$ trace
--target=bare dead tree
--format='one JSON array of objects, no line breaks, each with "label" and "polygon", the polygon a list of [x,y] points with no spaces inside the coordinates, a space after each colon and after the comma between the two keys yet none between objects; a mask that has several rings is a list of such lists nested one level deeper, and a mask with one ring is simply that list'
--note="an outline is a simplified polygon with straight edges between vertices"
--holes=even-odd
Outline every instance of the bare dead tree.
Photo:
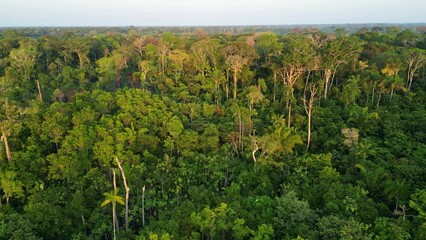
[{"label": "bare dead tree", "polygon": [[128,229],[128,214],[129,210],[128,206],[129,200],[129,194],[130,190],[128,186],[125,174],[121,164],[118,158],[119,157],[115,157],[115,159],[119,168],[120,169],[123,180],[123,181],[125,188],[126,193],[125,194],[125,225],[127,231]]}]

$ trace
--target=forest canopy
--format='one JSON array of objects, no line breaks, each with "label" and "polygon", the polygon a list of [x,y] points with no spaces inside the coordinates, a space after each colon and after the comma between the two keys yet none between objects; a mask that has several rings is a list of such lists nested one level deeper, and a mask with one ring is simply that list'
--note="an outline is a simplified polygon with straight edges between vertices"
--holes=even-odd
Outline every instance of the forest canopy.
[{"label": "forest canopy", "polygon": [[271,32],[225,33],[208,33],[196,30],[191,34],[162,33],[142,34],[135,31],[124,33],[109,32],[83,35],[73,32],[27,37],[12,29],[2,31],[0,41],[0,239],[298,239],[426,239],[426,37],[425,33],[395,28],[350,31],[340,28],[333,32],[322,32],[315,29],[291,31],[285,34]]}]

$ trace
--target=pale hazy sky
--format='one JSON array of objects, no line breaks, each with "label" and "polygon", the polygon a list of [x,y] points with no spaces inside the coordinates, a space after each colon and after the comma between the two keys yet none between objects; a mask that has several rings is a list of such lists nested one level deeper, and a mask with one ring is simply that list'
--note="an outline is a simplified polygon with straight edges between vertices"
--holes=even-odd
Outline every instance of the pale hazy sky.
[{"label": "pale hazy sky", "polygon": [[316,24],[339,23],[411,23],[426,22],[426,0],[114,0],[0,0],[0,26],[125,26],[132,25],[136,26],[183,25],[252,25],[275,24]]}]

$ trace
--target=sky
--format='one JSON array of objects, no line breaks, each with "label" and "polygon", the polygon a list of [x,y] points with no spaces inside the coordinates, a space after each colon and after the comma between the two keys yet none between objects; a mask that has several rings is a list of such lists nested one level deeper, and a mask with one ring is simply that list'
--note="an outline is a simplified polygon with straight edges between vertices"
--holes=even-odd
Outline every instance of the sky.
[{"label": "sky", "polygon": [[218,25],[275,25],[298,24],[327,24],[350,23],[426,23],[426,0],[0,0],[0,27],[33,26],[165,26],[195,26]]}]

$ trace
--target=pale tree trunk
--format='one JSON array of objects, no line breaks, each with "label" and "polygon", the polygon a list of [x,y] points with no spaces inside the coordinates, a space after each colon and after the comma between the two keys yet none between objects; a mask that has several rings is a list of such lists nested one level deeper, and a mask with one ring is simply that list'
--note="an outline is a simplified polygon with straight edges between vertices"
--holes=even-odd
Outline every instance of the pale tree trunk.
[{"label": "pale tree trunk", "polygon": [[287,126],[289,129],[291,125],[291,121],[292,109],[291,98],[294,97],[293,92],[292,84],[288,84],[287,97],[286,104],[288,111],[288,117]]},{"label": "pale tree trunk", "polygon": [[258,162],[257,161],[255,154],[256,154],[256,152],[260,149],[256,148],[252,151],[252,158],[254,163]]},{"label": "pale tree trunk", "polygon": [[291,115],[292,109],[291,102],[288,106],[288,128],[290,128],[291,124]]},{"label": "pale tree trunk", "polygon": [[165,57],[162,57],[161,60],[161,64],[162,66],[161,67],[163,77],[165,74]]},{"label": "pale tree trunk", "polygon": [[287,85],[286,100],[286,106],[288,110],[288,120],[287,124],[290,129],[291,123],[291,100],[292,96],[294,98],[293,90],[293,86],[296,82],[299,77],[302,73],[303,72],[299,69],[294,67],[290,67],[290,69],[281,69],[281,70],[277,72],[281,77],[284,84]]},{"label": "pale tree trunk", "polygon": [[253,131],[252,142],[253,149],[252,152],[252,158],[254,163],[256,164],[257,161],[256,154],[257,151],[260,150],[258,142],[255,135],[256,130]]},{"label": "pale tree trunk", "polygon": [[116,240],[116,226],[115,228],[116,224],[116,215],[115,204],[112,204],[113,218],[113,236],[114,240]]},{"label": "pale tree trunk", "polygon": [[336,66],[333,71],[330,84],[329,88],[330,90],[333,85],[334,84],[338,85],[337,84],[337,80],[336,79],[336,83],[334,83],[335,78],[338,67],[340,64],[336,65]]},{"label": "pale tree trunk", "polygon": [[378,96],[376,108],[378,108],[380,103],[382,93],[382,89],[381,91],[380,89],[379,96]]},{"label": "pale tree trunk", "polygon": [[406,82],[407,93],[408,95],[409,90],[410,92],[412,80],[414,76],[413,75],[412,67],[413,68],[411,61],[410,63],[407,71],[407,84]]},{"label": "pale tree trunk", "polygon": [[145,226],[145,186],[143,186],[142,191],[142,224],[144,228]]},{"label": "pale tree trunk", "polygon": [[201,74],[204,80],[205,76],[205,69],[203,68],[202,67]]},{"label": "pale tree trunk", "polygon": [[129,192],[130,190],[127,184],[127,182],[124,171],[122,167],[120,162],[117,157],[115,159],[120,170],[122,175],[123,181],[125,188],[126,193],[125,196],[125,227],[127,231],[128,229],[128,214],[129,208],[128,210],[129,196]]},{"label": "pale tree trunk", "polygon": [[242,127],[241,134],[241,154],[245,153],[244,152],[244,142],[243,140],[245,132],[245,130],[244,132],[245,128],[243,120],[241,118],[241,129]]},{"label": "pale tree trunk", "polygon": [[225,89],[226,99],[229,99],[229,72],[230,71],[226,70],[226,78]]},{"label": "pale tree trunk", "polygon": [[410,93],[412,83],[416,69],[414,68],[412,68],[408,70],[409,74],[409,79],[407,87],[407,95],[409,91]]},{"label": "pale tree trunk", "polygon": [[242,126],[242,117],[240,112],[238,115],[239,134],[239,146],[243,145],[242,144],[243,133]]},{"label": "pale tree trunk", "polygon": [[406,84],[407,92],[409,91],[408,87],[410,82],[411,74],[412,64],[414,64],[410,61],[409,61],[407,73],[407,82]]},{"label": "pale tree trunk", "polygon": [[426,62],[426,57],[423,55],[419,55],[415,54],[414,56],[410,56],[410,58],[408,61],[407,80],[407,94],[410,92],[412,83],[414,78],[414,76],[418,69],[422,67]]},{"label": "pale tree trunk", "polygon": [[6,154],[6,156],[9,162],[12,159],[11,152],[9,147],[7,135],[3,132],[2,135],[1,139],[4,143]]},{"label": "pale tree trunk", "polygon": [[[114,208],[113,216],[114,220],[114,232],[116,228],[117,232],[119,231],[119,224],[117,215],[115,213],[115,205]],[[113,173],[113,183],[114,191],[115,193],[117,188],[116,183],[116,176],[115,169],[112,169]]]},{"label": "pale tree trunk", "polygon": [[81,216],[82,222],[84,229],[85,233],[87,233],[86,228],[86,224],[85,219],[83,213]]},{"label": "pale tree trunk", "polygon": [[309,69],[306,79],[304,89],[304,93],[306,93],[307,87],[308,85],[311,72]]},{"label": "pale tree trunk", "polygon": [[41,89],[40,81],[38,80],[36,80],[38,92],[38,100],[41,102],[43,102],[42,94]]},{"label": "pale tree trunk", "polygon": [[413,79],[411,75],[410,79],[407,89],[407,93],[410,92]]},{"label": "pale tree trunk", "polygon": [[328,68],[325,72],[325,79],[324,94],[324,98],[327,99],[327,95],[329,86],[329,83],[331,75],[331,70],[329,69]]},{"label": "pale tree trunk", "polygon": [[142,71],[141,76],[142,77],[141,80],[143,87],[144,89],[146,84],[147,72],[146,71]]},{"label": "pale tree trunk", "polygon": [[306,92],[304,94],[303,98],[302,98],[304,105],[305,110],[308,116],[308,127],[307,146],[307,151],[309,150],[311,139],[312,118],[312,114],[313,108],[314,103],[317,98],[317,90],[314,84],[310,89],[310,95],[309,99],[307,99]]},{"label": "pale tree trunk", "polygon": [[83,68],[84,66],[83,53],[82,53],[78,51],[76,53],[78,57],[79,61],[79,64],[80,68]]},{"label": "pale tree trunk", "polygon": [[219,83],[217,79],[214,80],[215,90],[215,95],[214,93],[215,97],[215,101],[216,105],[219,105],[218,92],[219,94]]},{"label": "pale tree trunk", "polygon": [[308,132],[307,147],[307,151],[309,150],[311,138],[311,118],[312,112],[312,108],[310,105],[308,113]]},{"label": "pale tree trunk", "polygon": [[233,80],[234,84],[233,93],[233,99],[236,99],[237,95],[237,81],[238,81],[237,77],[237,73],[235,70],[233,73]]},{"label": "pale tree trunk", "polygon": [[273,102],[276,102],[276,92],[277,78],[277,74],[274,70],[273,73]]}]

